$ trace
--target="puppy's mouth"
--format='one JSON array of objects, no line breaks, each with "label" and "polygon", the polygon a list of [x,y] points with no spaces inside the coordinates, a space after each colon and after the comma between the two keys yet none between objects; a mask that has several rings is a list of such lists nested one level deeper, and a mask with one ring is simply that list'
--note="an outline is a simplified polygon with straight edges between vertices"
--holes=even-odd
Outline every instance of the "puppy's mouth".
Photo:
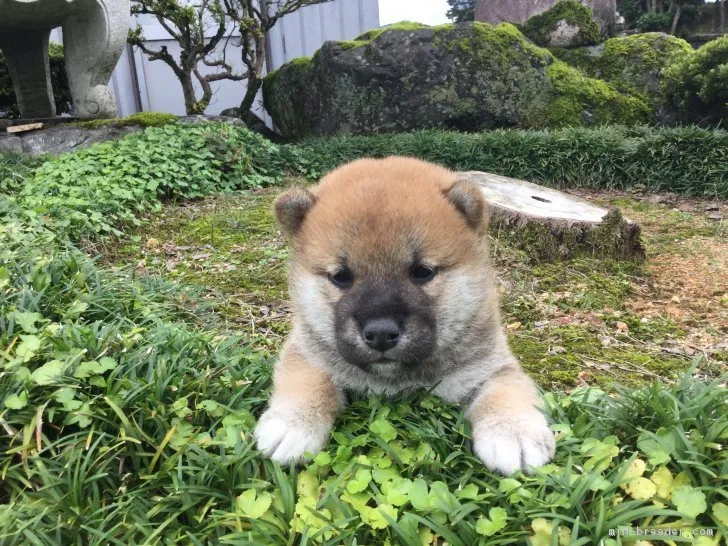
[{"label": "puppy's mouth", "polygon": [[394,360],[384,359],[380,359],[371,363],[363,369],[368,372],[377,375],[386,376],[386,377],[398,375],[407,367],[402,363]]},{"label": "puppy's mouth", "polygon": [[383,354],[367,350],[363,347],[346,343],[339,340],[339,347],[340,353],[348,363],[353,365],[370,374],[377,375],[391,376],[411,373],[420,366],[424,357],[429,356],[424,354],[417,356],[408,351],[394,350],[390,350]]}]

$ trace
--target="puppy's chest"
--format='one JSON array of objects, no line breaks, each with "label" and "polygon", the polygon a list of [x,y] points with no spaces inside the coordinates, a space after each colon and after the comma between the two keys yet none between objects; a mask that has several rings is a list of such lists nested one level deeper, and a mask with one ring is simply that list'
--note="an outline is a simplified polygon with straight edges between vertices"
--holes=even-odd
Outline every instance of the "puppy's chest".
[{"label": "puppy's chest", "polygon": [[401,369],[383,370],[379,372],[368,372],[347,363],[342,363],[329,370],[335,384],[344,390],[361,393],[392,395],[408,390],[424,388],[429,388],[437,384],[440,374],[435,370],[411,370]]},{"label": "puppy's chest", "polygon": [[419,390],[430,390],[445,401],[459,403],[467,399],[475,388],[479,387],[481,374],[467,368],[462,368],[454,370],[441,366],[431,365],[427,368],[395,372],[390,375],[384,375],[369,373],[351,366],[343,366],[332,371],[332,378],[335,384],[344,390],[357,393],[393,396],[406,391]]}]

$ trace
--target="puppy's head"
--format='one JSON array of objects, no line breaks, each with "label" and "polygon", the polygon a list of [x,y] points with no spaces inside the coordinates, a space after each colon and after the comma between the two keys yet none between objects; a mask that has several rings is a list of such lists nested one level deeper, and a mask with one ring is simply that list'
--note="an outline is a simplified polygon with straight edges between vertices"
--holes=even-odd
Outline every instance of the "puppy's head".
[{"label": "puppy's head", "polygon": [[490,293],[485,235],[487,224],[486,209],[480,189],[468,182],[458,181],[453,173],[435,165],[408,158],[391,157],[383,160],[362,160],[343,166],[327,176],[313,190],[293,189],[277,198],[274,204],[274,212],[283,231],[293,242],[290,275],[292,300],[312,344],[323,345],[327,351],[337,351],[345,361],[372,374],[393,375],[425,365],[434,354],[446,352],[481,309],[482,302]]}]

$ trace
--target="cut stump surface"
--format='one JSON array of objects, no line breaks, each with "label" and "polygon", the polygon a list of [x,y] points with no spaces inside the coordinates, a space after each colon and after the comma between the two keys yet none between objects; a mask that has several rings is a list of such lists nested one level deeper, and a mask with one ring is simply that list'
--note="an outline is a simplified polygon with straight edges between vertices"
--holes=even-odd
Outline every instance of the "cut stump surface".
[{"label": "cut stump surface", "polygon": [[641,261],[646,257],[638,225],[622,215],[618,208],[610,211],[585,200],[554,189],[520,180],[483,172],[470,171],[459,173],[459,178],[479,185],[490,208],[491,216],[491,228],[496,237],[506,237],[525,251],[535,261],[545,261],[587,254],[598,257]]}]

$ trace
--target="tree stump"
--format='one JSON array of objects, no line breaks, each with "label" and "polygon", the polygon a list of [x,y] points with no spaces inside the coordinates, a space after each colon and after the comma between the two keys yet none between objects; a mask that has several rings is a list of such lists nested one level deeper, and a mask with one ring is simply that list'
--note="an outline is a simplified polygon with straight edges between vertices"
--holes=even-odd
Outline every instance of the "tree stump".
[{"label": "tree stump", "polygon": [[581,255],[639,262],[645,260],[645,252],[640,235],[640,226],[622,215],[619,209],[609,211],[577,197],[549,188],[524,181],[483,172],[471,171],[459,173],[459,177],[480,186],[491,211],[491,234],[500,239],[505,239],[524,251],[533,261],[551,261],[557,259],[566,259]]}]

